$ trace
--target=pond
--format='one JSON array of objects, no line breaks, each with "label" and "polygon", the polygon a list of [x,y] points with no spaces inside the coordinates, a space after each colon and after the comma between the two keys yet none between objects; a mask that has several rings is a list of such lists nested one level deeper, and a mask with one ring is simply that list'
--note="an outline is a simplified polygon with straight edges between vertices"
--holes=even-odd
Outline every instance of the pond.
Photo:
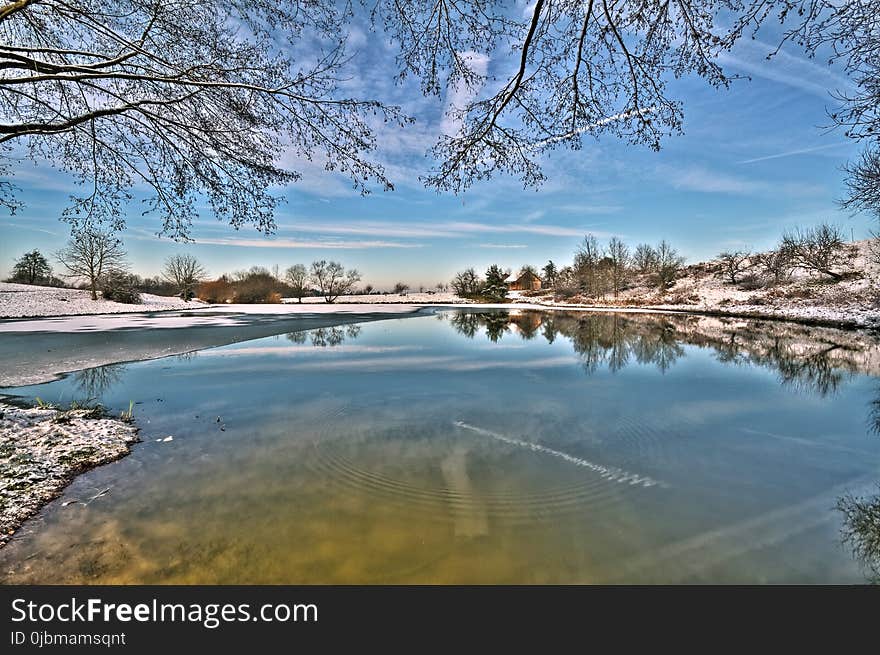
[{"label": "pond", "polygon": [[81,475],[0,551],[0,582],[9,583],[856,583],[866,581],[865,568],[841,539],[842,515],[834,506],[844,494],[871,492],[880,480],[877,350],[854,344],[855,334],[777,323],[672,315],[514,311],[482,312],[441,311],[428,315],[294,332],[203,350],[191,355],[84,370],[51,383],[7,390],[8,395],[63,403],[91,397],[118,413],[132,401],[142,440],[126,458]]}]

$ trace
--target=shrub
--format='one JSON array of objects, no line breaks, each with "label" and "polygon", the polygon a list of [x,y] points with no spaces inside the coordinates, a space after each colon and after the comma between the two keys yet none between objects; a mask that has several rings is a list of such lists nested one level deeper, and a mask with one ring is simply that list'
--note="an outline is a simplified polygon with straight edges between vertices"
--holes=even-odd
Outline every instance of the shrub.
[{"label": "shrub", "polygon": [[114,271],[103,277],[101,284],[101,290],[103,298],[117,302],[129,304],[137,304],[141,302],[141,298],[134,286],[134,281],[131,275],[120,271]]},{"label": "shrub", "polygon": [[749,274],[740,278],[738,285],[740,289],[747,291],[752,291],[760,289],[766,286],[765,281],[760,276],[753,274]]},{"label": "shrub", "polygon": [[234,301],[238,303],[261,303],[274,302],[272,298],[277,292],[279,299],[281,293],[284,289],[284,285],[267,270],[261,267],[253,267],[248,271],[237,273],[236,280],[233,284],[234,288]]},{"label": "shrub", "polygon": [[200,299],[210,303],[224,303],[231,302],[234,297],[234,290],[232,285],[225,276],[213,281],[203,282],[198,286],[197,295]]}]

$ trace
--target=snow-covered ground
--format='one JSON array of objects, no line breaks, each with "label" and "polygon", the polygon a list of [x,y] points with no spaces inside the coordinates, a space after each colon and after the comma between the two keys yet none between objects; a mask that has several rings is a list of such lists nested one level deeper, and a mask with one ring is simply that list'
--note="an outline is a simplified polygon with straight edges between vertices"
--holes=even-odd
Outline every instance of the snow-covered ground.
[{"label": "snow-covered ground", "polygon": [[[0,546],[6,543],[24,520],[38,511],[41,506],[59,495],[67,484],[80,472],[119,458],[129,453],[131,444],[137,441],[137,427],[117,418],[103,416],[101,412],[84,409],[64,411],[46,408],[21,408],[0,402]],[[65,504],[79,503],[86,504],[95,498],[69,499]]]},{"label": "snow-covered ground", "polygon": [[141,294],[142,302],[138,304],[128,304],[109,301],[100,298],[96,301],[91,299],[89,291],[9,283],[0,283],[0,318],[81,315],[146,312],[204,308],[205,304],[199,301],[185,302],[179,298],[158,296],[150,294]]},{"label": "snow-covered ground", "polygon": [[777,286],[749,288],[741,283],[735,285],[717,275],[718,262],[697,263],[686,267],[671,289],[661,294],[646,278],[637,279],[615,299],[609,296],[601,301],[580,297],[563,300],[554,299],[550,292],[538,296],[512,293],[511,301],[563,308],[584,307],[615,308],[620,307],[713,313],[734,316],[791,320],[835,326],[862,328],[880,328],[880,265],[870,256],[871,242],[866,240],[847,245],[850,250],[850,274],[844,280],[834,281],[796,270],[789,281]]}]

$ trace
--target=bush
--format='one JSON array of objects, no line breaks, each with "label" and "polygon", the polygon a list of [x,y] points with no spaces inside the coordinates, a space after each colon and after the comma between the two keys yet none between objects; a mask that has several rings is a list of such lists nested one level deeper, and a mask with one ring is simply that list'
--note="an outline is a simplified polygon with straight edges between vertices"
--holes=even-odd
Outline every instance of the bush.
[{"label": "bush", "polygon": [[233,284],[234,288],[234,303],[280,303],[284,285],[270,273],[266,270],[259,267],[255,267],[246,272],[237,274],[238,278]]},{"label": "bush", "polygon": [[688,305],[699,304],[700,300],[700,296],[695,293],[691,288],[675,291],[670,297],[666,304],[675,305]]},{"label": "bush", "polygon": [[765,281],[760,276],[753,274],[748,274],[740,278],[738,285],[740,289],[747,291],[754,291],[765,287],[766,285]]},{"label": "bush", "polygon": [[104,299],[127,304],[137,304],[141,302],[141,298],[134,286],[134,281],[131,275],[123,272],[111,272],[104,277],[101,283],[101,291]]},{"label": "bush", "polygon": [[202,282],[197,289],[197,296],[202,300],[211,303],[224,303],[231,302],[234,297],[234,290],[233,286],[225,276],[214,281]]}]

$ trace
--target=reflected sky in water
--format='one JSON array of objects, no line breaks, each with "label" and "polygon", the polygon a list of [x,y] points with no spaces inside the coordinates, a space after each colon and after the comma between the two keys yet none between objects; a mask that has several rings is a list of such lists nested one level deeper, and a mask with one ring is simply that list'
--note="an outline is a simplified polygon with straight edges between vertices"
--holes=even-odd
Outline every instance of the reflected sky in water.
[{"label": "reflected sky in water", "polygon": [[[292,333],[197,352],[193,355],[82,371],[52,383],[12,391],[56,403],[92,397],[116,411],[133,407],[144,438],[129,457],[81,476],[0,552],[2,582],[327,583],[863,582],[864,569],[842,542],[838,497],[870,490],[880,478],[880,439],[872,431],[877,412],[876,345],[848,333],[787,325],[677,316],[511,312],[455,312]],[[62,502],[111,490],[85,506]]]}]

